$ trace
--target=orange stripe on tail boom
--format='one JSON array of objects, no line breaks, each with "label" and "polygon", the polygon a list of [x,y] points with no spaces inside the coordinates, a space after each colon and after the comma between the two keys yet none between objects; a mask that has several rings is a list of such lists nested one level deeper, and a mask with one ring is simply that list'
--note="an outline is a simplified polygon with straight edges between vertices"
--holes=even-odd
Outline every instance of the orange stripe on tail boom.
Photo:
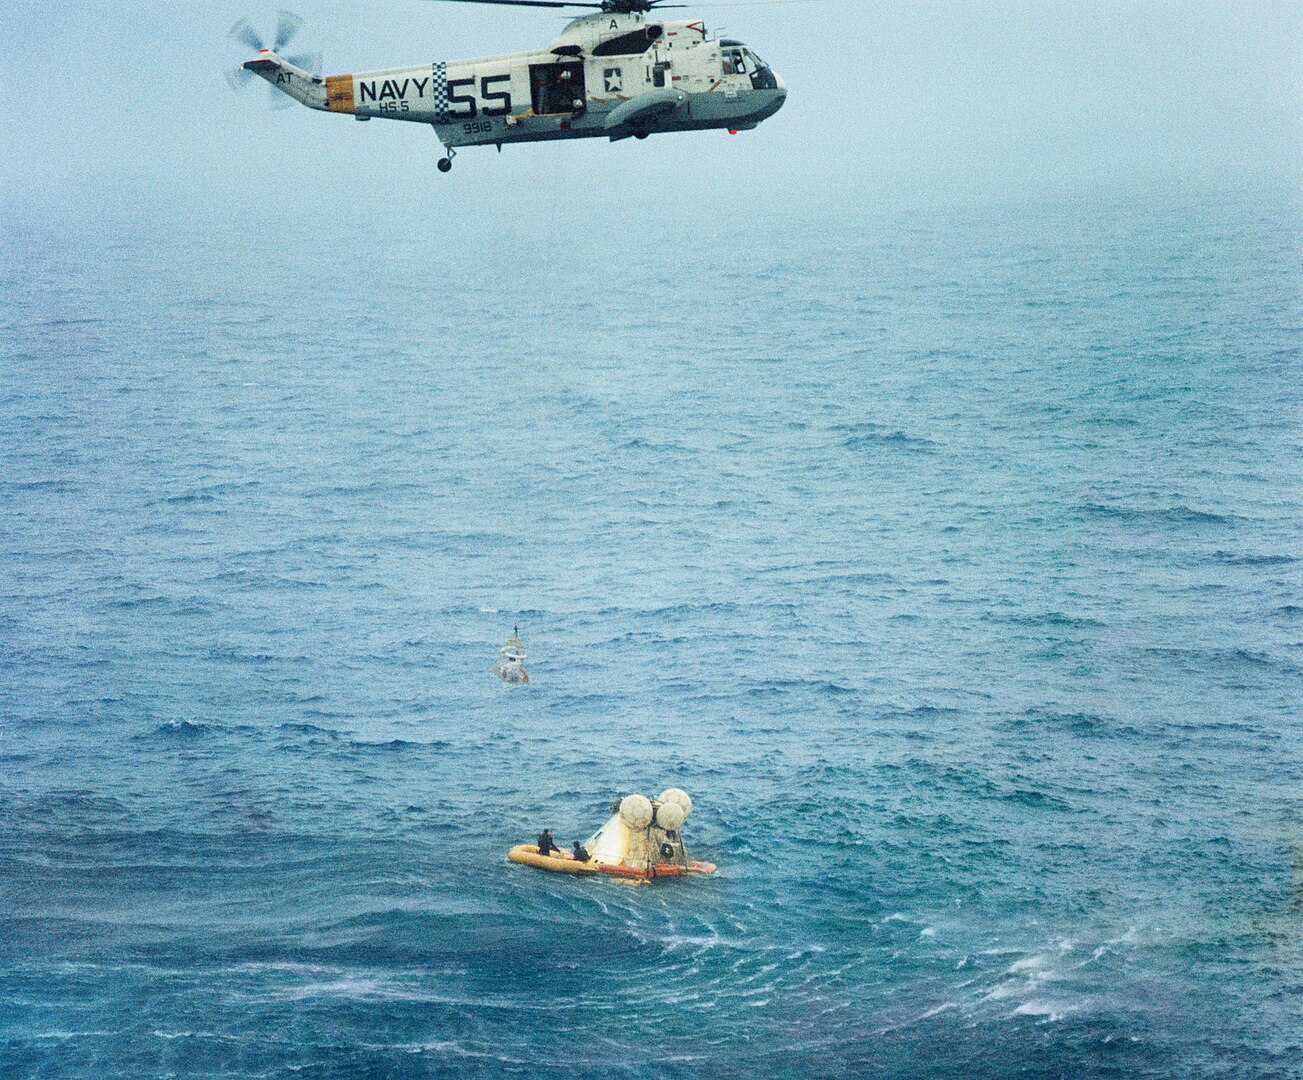
[{"label": "orange stripe on tail boom", "polygon": [[326,77],[327,97],[327,107],[329,111],[353,114],[355,110],[354,89],[354,78],[352,74],[330,76]]}]

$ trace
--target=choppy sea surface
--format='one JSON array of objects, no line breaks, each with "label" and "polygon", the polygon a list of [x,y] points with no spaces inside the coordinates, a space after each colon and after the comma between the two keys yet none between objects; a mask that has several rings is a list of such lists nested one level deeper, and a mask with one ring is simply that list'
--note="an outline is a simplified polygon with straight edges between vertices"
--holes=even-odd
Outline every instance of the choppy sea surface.
[{"label": "choppy sea surface", "polygon": [[[68,227],[34,217],[5,226],[0,282],[0,1073],[6,1077],[407,1076],[1297,1077],[1303,1075],[1303,756],[1303,451],[1299,208],[1289,198],[1178,197],[793,214],[784,220],[588,223],[582,239],[531,220],[494,232],[430,221],[332,223],[306,239],[271,243],[213,225]],[[688,848],[720,866],[715,878],[642,887],[556,877],[506,863],[506,850],[550,825],[564,843],[593,832],[615,796],[677,785],[694,795]],[[510,688],[489,676],[498,645],[517,623],[530,655],[531,686]]]}]

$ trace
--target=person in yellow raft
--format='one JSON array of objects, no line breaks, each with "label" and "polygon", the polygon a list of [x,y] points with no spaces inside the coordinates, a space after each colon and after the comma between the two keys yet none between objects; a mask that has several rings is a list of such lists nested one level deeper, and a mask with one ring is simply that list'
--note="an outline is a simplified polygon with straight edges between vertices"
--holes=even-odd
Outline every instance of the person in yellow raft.
[{"label": "person in yellow raft", "polygon": [[555,845],[554,839],[551,829],[545,829],[539,836],[537,846],[539,856],[549,857],[554,851],[557,856],[563,859],[572,859],[577,862],[586,863],[590,860],[591,856],[579,841],[574,841],[572,853],[566,853]]}]

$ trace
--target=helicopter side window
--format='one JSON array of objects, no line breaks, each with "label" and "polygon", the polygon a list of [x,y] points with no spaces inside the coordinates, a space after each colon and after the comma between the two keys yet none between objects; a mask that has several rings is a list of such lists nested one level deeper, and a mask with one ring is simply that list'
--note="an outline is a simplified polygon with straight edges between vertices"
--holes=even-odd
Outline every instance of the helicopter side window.
[{"label": "helicopter side window", "polygon": [[652,25],[634,32],[617,36],[600,43],[592,51],[592,55],[596,57],[611,56],[640,55],[662,36],[662,26]]},{"label": "helicopter side window", "polygon": [[722,51],[723,72],[726,75],[747,74],[746,62],[741,49],[732,48]]}]

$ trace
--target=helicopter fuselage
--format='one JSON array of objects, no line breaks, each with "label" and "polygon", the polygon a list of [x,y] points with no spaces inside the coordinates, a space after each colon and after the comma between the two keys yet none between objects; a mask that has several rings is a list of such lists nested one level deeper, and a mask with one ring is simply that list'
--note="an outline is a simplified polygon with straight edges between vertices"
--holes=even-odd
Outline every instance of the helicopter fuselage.
[{"label": "helicopter fuselage", "polygon": [[603,14],[575,18],[547,49],[364,73],[316,77],[268,51],[244,65],[310,108],[351,115],[360,120],[391,119],[430,124],[448,148],[594,137],[641,138],[653,133],[716,129],[749,130],[782,108],[787,91],[783,81],[742,42],[710,39],[702,22],[670,22],[635,13]]}]

